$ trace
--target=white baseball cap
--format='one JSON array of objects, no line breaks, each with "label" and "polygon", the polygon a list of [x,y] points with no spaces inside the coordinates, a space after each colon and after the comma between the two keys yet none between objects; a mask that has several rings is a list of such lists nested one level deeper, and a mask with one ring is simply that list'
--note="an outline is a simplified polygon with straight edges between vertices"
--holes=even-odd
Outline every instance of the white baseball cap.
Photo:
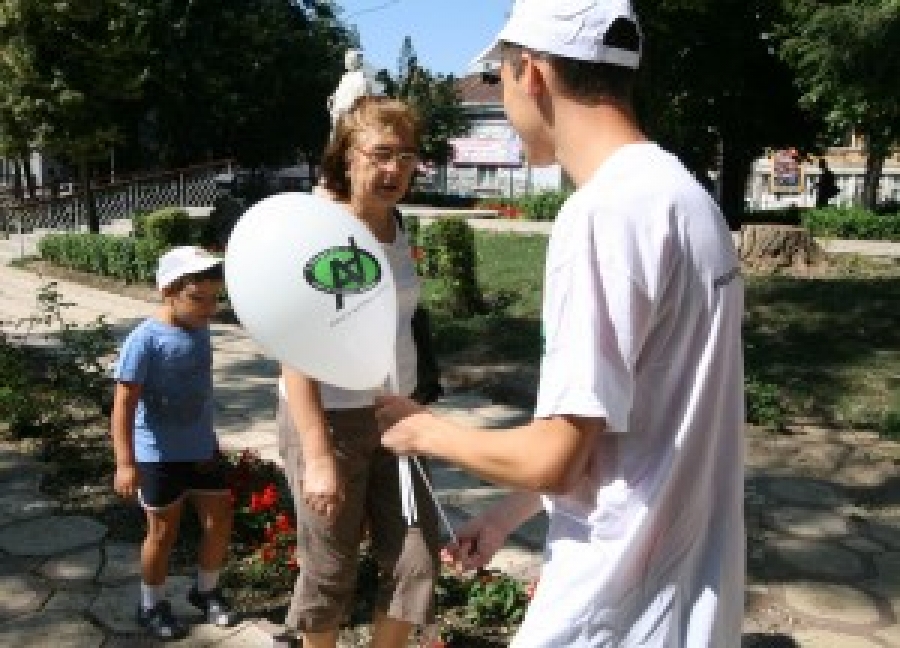
[{"label": "white baseball cap", "polygon": [[[516,0],[508,20],[492,44],[475,59],[472,67],[484,67],[485,63],[498,63],[501,41],[512,43],[540,52],[571,59],[616,65],[634,69],[638,68],[641,54],[642,38],[637,17],[629,0]],[[629,20],[637,28],[641,44],[637,52],[609,46],[604,43],[609,28],[619,19]]]},{"label": "white baseball cap", "polygon": [[221,258],[212,255],[205,250],[195,246],[183,246],[173,248],[161,256],[158,262],[156,277],[157,286],[160,291],[164,289],[180,278],[188,275],[202,272],[209,269],[222,262]]}]

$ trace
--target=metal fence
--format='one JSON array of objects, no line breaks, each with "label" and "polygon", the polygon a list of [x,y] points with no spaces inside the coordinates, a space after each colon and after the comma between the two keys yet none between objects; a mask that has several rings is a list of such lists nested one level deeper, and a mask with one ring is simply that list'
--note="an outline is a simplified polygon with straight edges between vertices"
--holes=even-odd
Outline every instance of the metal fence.
[{"label": "metal fence", "polygon": [[[97,187],[93,191],[94,205],[101,224],[108,226],[118,219],[129,218],[136,212],[152,211],[168,207],[211,207],[215,202],[218,191],[216,177],[221,174],[232,174],[232,161],[225,160],[150,176],[145,176]],[[0,233],[24,235],[32,233],[36,230],[79,230],[87,225],[87,213],[81,194],[51,199],[43,199],[10,204],[0,208]]]}]

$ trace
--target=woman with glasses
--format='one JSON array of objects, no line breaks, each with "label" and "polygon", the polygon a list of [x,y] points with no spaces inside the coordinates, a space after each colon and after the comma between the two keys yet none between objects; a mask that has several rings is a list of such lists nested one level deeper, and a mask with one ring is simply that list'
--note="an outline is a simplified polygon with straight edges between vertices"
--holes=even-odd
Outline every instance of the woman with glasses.
[{"label": "woman with glasses", "polygon": [[[379,573],[371,646],[379,648],[400,648],[406,646],[412,627],[433,623],[433,589],[439,571],[437,514],[419,473],[413,474],[417,514],[416,523],[409,525],[403,515],[397,459],[382,448],[372,408],[374,392],[344,390],[314,380],[283,365],[278,413],[279,448],[295,503],[298,533],[298,576],[285,623],[286,632],[275,645],[300,645],[295,638],[302,636],[304,648],[336,647],[339,626],[351,611],[363,526],[368,523],[372,554],[378,563]],[[419,297],[419,284],[408,244],[395,216],[396,205],[407,191],[416,165],[420,123],[407,104],[387,98],[367,96],[356,101],[350,111],[340,117],[324,154],[322,184],[326,193],[360,219],[382,245],[394,276],[398,300],[396,359],[399,392],[409,396],[416,386],[416,352],[410,323]]]}]

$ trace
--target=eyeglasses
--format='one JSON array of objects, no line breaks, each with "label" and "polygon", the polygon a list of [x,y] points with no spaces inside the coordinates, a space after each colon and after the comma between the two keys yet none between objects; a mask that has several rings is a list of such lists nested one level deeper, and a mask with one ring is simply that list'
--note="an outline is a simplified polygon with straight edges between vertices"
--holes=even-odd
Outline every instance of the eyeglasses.
[{"label": "eyeglasses", "polygon": [[362,148],[357,147],[358,150],[376,164],[381,167],[386,166],[394,162],[400,167],[410,168],[416,164],[418,160],[418,156],[416,152],[408,149],[393,149],[389,147],[375,147],[367,150]]}]

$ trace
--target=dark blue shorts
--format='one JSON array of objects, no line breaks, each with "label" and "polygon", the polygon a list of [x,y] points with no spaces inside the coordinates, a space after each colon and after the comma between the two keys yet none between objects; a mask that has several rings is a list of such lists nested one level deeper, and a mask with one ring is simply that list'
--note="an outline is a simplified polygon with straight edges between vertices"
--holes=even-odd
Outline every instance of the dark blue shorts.
[{"label": "dark blue shorts", "polygon": [[219,460],[211,460],[206,462],[137,462],[137,468],[140,479],[138,494],[139,500],[144,508],[159,509],[167,507],[180,500],[190,492],[229,492],[227,463]]}]

